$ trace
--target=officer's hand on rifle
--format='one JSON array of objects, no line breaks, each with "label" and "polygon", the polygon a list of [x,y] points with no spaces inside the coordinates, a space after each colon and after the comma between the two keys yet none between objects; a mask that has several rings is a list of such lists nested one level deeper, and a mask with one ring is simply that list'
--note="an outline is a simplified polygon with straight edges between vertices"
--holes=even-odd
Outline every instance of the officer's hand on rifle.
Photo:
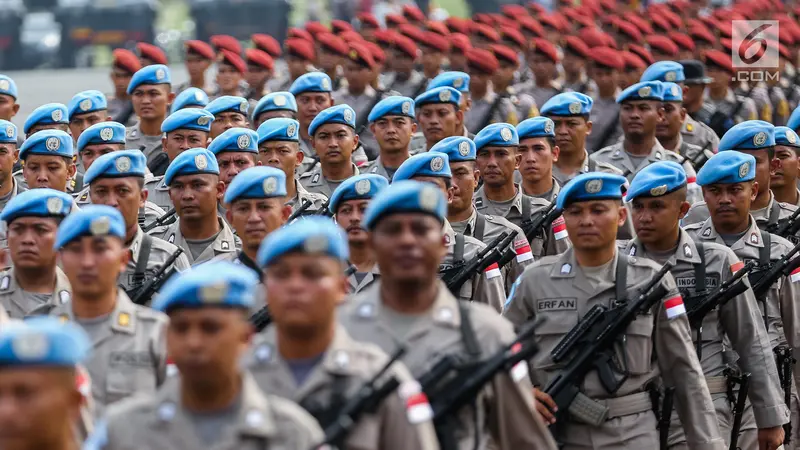
[{"label": "officer's hand on rifle", "polygon": [[547,424],[554,424],[556,421],[554,414],[559,408],[548,394],[534,387],[534,394],[536,402],[535,406],[539,414]]},{"label": "officer's hand on rifle", "polygon": [[783,445],[784,439],[784,429],[780,426],[775,427],[758,429],[758,434],[759,450],[776,450]]}]

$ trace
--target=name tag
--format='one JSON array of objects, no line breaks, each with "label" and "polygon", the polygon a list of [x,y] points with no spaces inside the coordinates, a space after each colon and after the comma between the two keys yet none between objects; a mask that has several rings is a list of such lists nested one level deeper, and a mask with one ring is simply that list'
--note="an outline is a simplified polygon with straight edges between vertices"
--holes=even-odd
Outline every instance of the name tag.
[{"label": "name tag", "polygon": [[577,298],[556,298],[554,299],[544,299],[538,301],[537,309],[540,311],[577,311]]},{"label": "name tag", "polygon": [[120,366],[149,367],[153,367],[153,360],[151,355],[147,352],[112,352],[110,356],[110,366]]},{"label": "name tag", "polygon": [[[697,285],[697,280],[693,277],[677,277],[675,280],[678,288],[693,288]],[[707,276],[705,282],[706,288],[715,288],[719,286],[719,276]]]}]

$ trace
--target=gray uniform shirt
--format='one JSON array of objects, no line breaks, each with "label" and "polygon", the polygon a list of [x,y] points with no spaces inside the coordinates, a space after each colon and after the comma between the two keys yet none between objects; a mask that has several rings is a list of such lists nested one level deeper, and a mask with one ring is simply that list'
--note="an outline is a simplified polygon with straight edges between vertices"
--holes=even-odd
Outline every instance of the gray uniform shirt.
[{"label": "gray uniform shirt", "polygon": [[593,98],[594,102],[590,114],[590,119],[592,122],[592,131],[586,138],[585,145],[590,154],[604,147],[617,142],[622,134],[622,130],[619,121],[619,116],[620,106],[616,102],[616,97],[621,91],[617,91],[613,97],[609,98],[600,98],[598,95]]},{"label": "gray uniform shirt", "polygon": [[[151,249],[146,263],[144,275],[146,280],[151,278],[172,255],[176,251],[178,247],[159,238],[151,236]],[[137,231],[129,246],[130,257],[125,270],[121,275],[118,283],[123,289],[128,290],[133,286],[133,280],[137,265],[141,256],[142,242],[144,234],[141,228],[137,226]],[[173,266],[179,273],[190,268],[189,259],[185,253],[180,255],[173,265]]]},{"label": "gray uniform shirt", "polygon": [[37,295],[30,295],[17,284],[15,273],[15,269],[12,267],[0,274],[0,304],[3,310],[7,311],[9,317],[13,319],[22,319],[45,305],[57,306],[68,302],[71,298],[71,287],[69,281],[63,271],[58,267],[55,268],[56,272],[56,277],[55,284],[52,292],[48,294],[46,299]]},{"label": "gray uniform shirt", "polygon": [[719,138],[713,130],[707,125],[694,119],[693,117],[687,114],[685,121],[681,129],[681,136],[684,141],[702,148],[709,144],[707,148],[715,152],[717,151],[719,144]]},{"label": "gray uniform shirt", "polygon": [[141,131],[138,123],[126,129],[126,148],[137,149],[141,150],[145,155],[147,159],[147,163],[150,164],[156,156],[160,154],[162,150],[162,134],[155,136],[144,135]]},{"label": "gray uniform shirt", "polygon": [[485,126],[492,123],[508,123],[515,126],[519,120],[516,107],[511,101],[508,94],[500,100],[495,109],[491,110],[497,98],[500,94],[490,90],[483,98],[472,98],[472,106],[464,115],[464,122],[466,129],[477,133]]},{"label": "gray uniform shirt", "polygon": [[190,245],[183,236],[180,227],[180,219],[163,231],[160,235],[156,236],[176,246],[183,248],[186,256],[190,264],[193,265],[208,261],[223,253],[232,253],[235,255],[240,249],[241,243],[225,220],[218,216],[220,226],[220,230],[215,239],[209,242],[207,246],[195,257],[192,253]]},{"label": "gray uniform shirt", "polygon": [[[332,193],[344,180],[330,180],[325,177],[322,171],[322,167],[321,163],[317,163],[313,169],[301,175],[299,181],[307,191],[324,195],[325,197],[330,197]],[[356,164],[352,164],[353,176],[359,175],[360,172]]]}]

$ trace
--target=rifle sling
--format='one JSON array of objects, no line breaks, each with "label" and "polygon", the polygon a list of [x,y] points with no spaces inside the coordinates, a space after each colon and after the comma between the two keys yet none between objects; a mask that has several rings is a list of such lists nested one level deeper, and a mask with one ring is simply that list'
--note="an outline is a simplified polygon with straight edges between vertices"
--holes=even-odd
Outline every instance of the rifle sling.
[{"label": "rifle sling", "polygon": [[455,240],[453,256],[453,263],[456,264],[464,260],[465,235],[456,232],[454,236]]},{"label": "rifle sling", "polygon": [[476,334],[473,327],[468,306],[463,301],[458,301],[459,312],[460,316],[460,331],[465,349],[470,362],[476,362],[480,357],[481,351]]},{"label": "rifle sling", "polygon": [[143,234],[143,236],[139,253],[134,272],[133,279],[134,284],[138,284],[144,282],[147,265],[151,251],[153,241],[151,236],[147,234]]},{"label": "rifle sling", "polygon": [[780,216],[780,207],[777,201],[773,200],[769,213],[767,226],[775,226],[779,222]]},{"label": "rifle sling", "polygon": [[483,242],[484,235],[486,226],[486,219],[484,215],[478,212],[476,214],[476,221],[474,230],[473,235],[474,238],[482,242]]},{"label": "rifle sling", "polygon": [[[759,265],[762,267],[768,267],[770,261],[771,235],[767,231],[760,230],[763,246],[759,250]],[[763,315],[765,328],[769,329],[767,309],[767,295],[762,299],[755,299],[758,301],[763,302]]]},{"label": "rifle sling", "polygon": [[618,251],[618,258],[615,277],[616,301],[618,303],[623,303],[627,302],[627,268],[629,263],[628,256]]},{"label": "rifle sling", "polygon": [[698,254],[701,262],[694,264],[695,282],[695,293],[697,293],[705,291],[706,285],[706,264],[705,260],[704,247],[703,243],[699,241],[695,243]]}]

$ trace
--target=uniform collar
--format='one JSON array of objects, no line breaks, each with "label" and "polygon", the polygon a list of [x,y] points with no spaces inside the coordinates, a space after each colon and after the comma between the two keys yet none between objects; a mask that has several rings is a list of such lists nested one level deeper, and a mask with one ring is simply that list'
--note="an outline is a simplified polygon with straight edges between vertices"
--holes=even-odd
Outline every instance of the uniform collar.
[{"label": "uniform collar", "polygon": [[[583,291],[590,296],[594,296],[605,290],[614,286],[616,280],[605,280],[599,285],[595,284],[587,278],[579,266],[575,257],[574,250],[571,246],[567,251],[558,256],[550,271],[550,277],[554,279],[573,279],[573,286]],[[617,261],[619,256],[616,250],[612,262],[611,273],[616,273]],[[631,262],[635,261],[634,258]]]},{"label": "uniform collar", "polygon": [[[763,247],[764,245],[761,238],[761,230],[757,227],[757,223],[751,214],[749,217],[750,224],[744,236],[732,245],[729,247],[734,251],[743,247],[749,246],[759,248]],[[715,229],[711,217],[705,220],[698,234],[699,239],[711,241],[726,245],[723,239]]]},{"label": "uniform collar", "polygon": [[[136,331],[137,322],[138,318],[136,312],[137,305],[134,304],[122,288],[118,288],[117,292],[116,305],[110,316],[110,324],[113,331],[119,333],[134,335]],[[75,318],[71,304],[67,303],[58,307],[51,314],[56,315],[63,320],[70,320],[74,322]]]},{"label": "uniform collar", "polygon": [[129,249],[131,256],[131,260],[134,264],[138,261],[144,235],[144,233],[140,226],[137,225],[137,230],[130,244]]},{"label": "uniform collar", "polygon": [[[427,312],[423,313],[420,321],[414,325],[411,331],[405,338],[408,342],[418,333],[431,331],[430,324],[439,327],[451,329],[457,329],[461,324],[458,301],[450,292],[444,282],[438,280],[438,294],[432,306]],[[380,292],[380,279],[366,291],[355,298],[354,312],[359,320],[376,320],[378,316],[378,308],[383,308]]]},{"label": "uniform collar", "polygon": [[[515,209],[518,213],[522,214],[522,203],[523,197],[522,190],[520,184],[514,183],[516,193],[511,204],[511,209]],[[473,202],[476,207],[481,207],[486,206],[487,202],[491,201],[486,196],[482,185],[474,195]],[[477,201],[475,200],[480,199]]]},{"label": "uniform collar", "polygon": [[[236,252],[235,238],[231,229],[225,220],[218,216],[217,218],[220,225],[220,231],[212,245],[213,250],[217,252]],[[172,224],[165,235],[168,237],[167,241],[174,244],[180,240],[185,240],[180,229],[180,218],[178,218],[174,224]]]},{"label": "uniform collar", "polygon": [[[670,257],[669,262],[675,263],[677,261],[687,262],[693,264],[701,262],[696,245],[687,232],[679,228],[679,240],[674,254]],[[646,250],[637,237],[629,241],[625,249],[625,254],[632,256],[646,256]]]},{"label": "uniform collar", "polygon": [[[478,213],[474,205],[472,207],[471,214],[466,220],[456,223],[465,223],[464,233],[462,234],[469,236],[473,236]],[[448,224],[452,227],[452,224],[448,220]]]},{"label": "uniform collar", "polygon": [[356,291],[362,284],[366,284],[370,282],[379,278],[380,274],[379,268],[376,262],[366,275],[362,280],[361,283],[359,283],[354,273],[348,276],[348,281],[353,291]]},{"label": "uniform collar", "polygon": [[[69,302],[71,298],[71,286],[68,279],[63,271],[60,267],[56,266],[56,279],[50,303],[55,306],[63,305]],[[0,281],[0,292],[11,293],[15,292],[19,287],[16,279],[14,266],[6,271]]]},{"label": "uniform collar", "polygon": [[[647,157],[650,162],[655,162],[664,160],[666,155],[666,151],[657,139],[655,139],[654,144],[650,151],[649,155]],[[625,151],[623,142],[622,141],[616,144],[615,152],[612,154],[611,159],[616,160],[630,160],[626,151]]]}]

